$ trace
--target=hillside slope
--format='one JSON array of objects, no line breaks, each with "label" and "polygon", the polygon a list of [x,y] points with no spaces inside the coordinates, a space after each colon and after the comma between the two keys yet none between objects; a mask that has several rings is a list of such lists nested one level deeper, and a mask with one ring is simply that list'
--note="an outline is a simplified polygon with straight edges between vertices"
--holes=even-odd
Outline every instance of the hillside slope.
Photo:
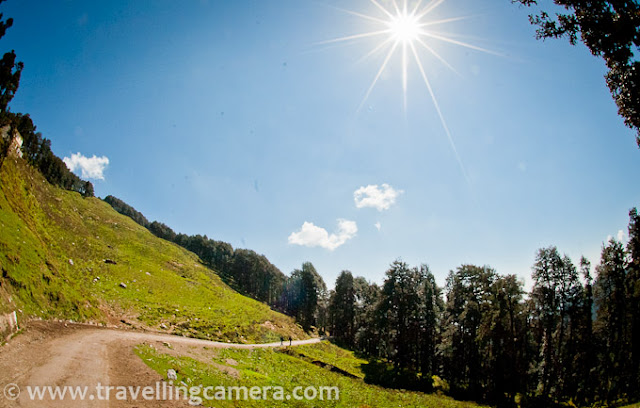
[{"label": "hillside slope", "polygon": [[53,187],[36,171],[19,159],[5,161],[0,173],[0,314],[16,310],[19,320],[32,317],[59,318],[106,323],[115,319],[157,330],[203,338],[237,342],[264,342],[277,340],[280,336],[302,338],[307,337],[291,318],[273,311],[267,306],[239,294],[224,284],[218,276],[200,263],[195,255],[173,244],[158,238],[126,216],[120,215],[107,204],[96,198],[83,198],[80,194]]}]

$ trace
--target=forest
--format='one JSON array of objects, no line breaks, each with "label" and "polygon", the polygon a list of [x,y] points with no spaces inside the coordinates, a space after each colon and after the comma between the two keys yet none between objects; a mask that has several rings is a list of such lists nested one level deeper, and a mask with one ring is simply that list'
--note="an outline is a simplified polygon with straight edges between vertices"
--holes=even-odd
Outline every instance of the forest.
[{"label": "forest", "polygon": [[571,403],[581,407],[637,400],[640,356],[640,218],[635,208],[630,211],[629,240],[626,246],[612,239],[603,246],[599,265],[593,271],[589,261],[583,257],[578,266],[554,246],[538,249],[532,269],[533,286],[527,294],[522,283],[515,275],[502,276],[489,266],[462,265],[449,273],[444,289],[437,286],[428,266],[412,267],[401,261],[392,262],[381,287],[353,277],[349,271],[342,272],[329,299],[329,329],[338,343],[357,350],[379,362],[371,377],[387,386],[425,390],[442,387],[457,398],[478,400],[499,406],[551,406]]},{"label": "forest", "polygon": [[286,276],[262,255],[202,236],[179,235],[162,223],[150,223],[137,211],[119,199],[110,196],[104,199],[118,211],[145,225],[154,234],[191,250],[240,291],[296,318],[303,328],[330,335],[337,344],[359,352],[370,360],[366,380],[383,386],[429,392],[444,392],[457,398],[481,401],[503,407],[518,406],[548,406],[571,402],[580,406],[638,400],[640,373],[640,216],[635,208],[629,212],[628,241],[626,245],[612,238],[605,244],[597,267],[584,257],[576,264],[554,246],[538,249],[532,269],[533,286],[529,292],[524,291],[524,282],[515,275],[499,275],[491,266],[462,265],[449,272],[444,288],[439,287],[427,264],[413,267],[400,260],[392,262],[381,286],[343,270],[330,291],[310,262]]}]

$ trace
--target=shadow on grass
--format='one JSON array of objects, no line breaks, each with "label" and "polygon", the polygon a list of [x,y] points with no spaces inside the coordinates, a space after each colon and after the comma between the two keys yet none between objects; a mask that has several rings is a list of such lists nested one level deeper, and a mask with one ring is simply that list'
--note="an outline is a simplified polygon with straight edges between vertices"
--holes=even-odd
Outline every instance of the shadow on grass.
[{"label": "shadow on grass", "polygon": [[361,364],[362,371],[365,375],[364,379],[365,383],[381,386],[386,388],[412,390],[428,393],[433,391],[432,380],[430,377],[425,378],[421,375],[406,369],[400,369],[385,361],[379,360],[369,360],[368,364]]}]

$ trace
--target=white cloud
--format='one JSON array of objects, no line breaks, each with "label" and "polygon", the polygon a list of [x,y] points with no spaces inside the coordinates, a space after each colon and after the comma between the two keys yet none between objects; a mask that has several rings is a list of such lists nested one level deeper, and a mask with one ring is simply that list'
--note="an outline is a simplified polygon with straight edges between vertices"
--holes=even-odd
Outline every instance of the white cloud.
[{"label": "white cloud", "polygon": [[64,157],[63,161],[71,171],[81,170],[81,177],[87,179],[95,179],[104,180],[103,172],[109,163],[109,160],[106,156],[98,157],[94,155],[91,157],[84,157],[81,153],[71,154],[71,157]]},{"label": "white cloud", "polygon": [[380,222],[376,222],[374,225],[379,232],[381,229],[381,224]]},{"label": "white cloud", "polygon": [[365,187],[361,187],[354,192],[354,200],[357,208],[372,207],[381,211],[389,209],[395,203],[398,196],[404,192],[401,190],[397,190],[387,184],[382,184],[381,188],[377,185],[369,185]]},{"label": "white cloud", "polygon": [[321,247],[332,251],[342,245],[355,236],[358,230],[356,222],[342,219],[338,219],[338,229],[336,233],[329,234],[326,229],[317,226],[310,222],[304,222],[301,228],[298,232],[293,232],[288,238],[288,243],[310,247]]},{"label": "white cloud", "polygon": [[[619,230],[616,235],[615,238],[616,241],[621,243],[625,243],[626,239],[626,234],[624,230]],[[608,235],[607,237],[606,244],[614,238],[612,235]]]}]

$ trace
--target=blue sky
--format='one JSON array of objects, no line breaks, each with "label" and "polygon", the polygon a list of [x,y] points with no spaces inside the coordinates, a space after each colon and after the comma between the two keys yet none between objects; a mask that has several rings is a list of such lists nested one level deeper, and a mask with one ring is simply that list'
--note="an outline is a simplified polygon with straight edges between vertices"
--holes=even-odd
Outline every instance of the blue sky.
[{"label": "blue sky", "polygon": [[97,196],[116,195],[152,219],[164,222],[180,233],[201,234],[264,254],[286,274],[310,260],[331,286],[343,268],[380,283],[390,262],[400,257],[411,264],[428,263],[441,285],[448,271],[464,263],[489,264],[503,274],[514,273],[528,280],[536,249],[553,244],[577,261],[583,253],[596,264],[602,242],[626,229],[628,209],[639,204],[640,155],[632,131],[624,127],[604,82],[605,65],[582,46],[571,47],[566,41],[536,41],[525,10],[506,0],[447,0],[427,16],[430,22],[459,16],[469,19],[436,25],[449,38],[496,52],[490,54],[434,38],[424,39],[457,73],[421,47],[419,54],[465,171],[460,166],[417,65],[409,58],[405,107],[402,85],[401,52],[393,55],[366,101],[362,101],[387,55],[383,51],[363,58],[389,34],[336,43],[326,41],[379,29],[379,24],[340,9],[387,19],[370,0],[141,1],[11,0],[2,4],[2,12],[16,21],[0,43],[4,50],[14,49],[25,67],[13,111],[30,113],[40,132],[53,141],[53,152],[95,171],[93,156],[109,159],[92,174]]}]

